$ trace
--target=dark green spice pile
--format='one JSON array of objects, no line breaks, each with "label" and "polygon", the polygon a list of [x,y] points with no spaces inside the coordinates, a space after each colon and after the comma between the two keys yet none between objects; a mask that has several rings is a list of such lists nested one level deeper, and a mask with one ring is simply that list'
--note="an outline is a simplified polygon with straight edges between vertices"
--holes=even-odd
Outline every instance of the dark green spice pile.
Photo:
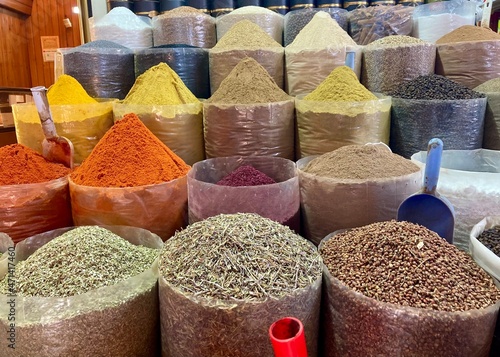
[{"label": "dark green spice pile", "polygon": [[500,226],[496,226],[494,227],[486,230],[481,233],[477,238],[479,241],[495,254],[500,257]]},{"label": "dark green spice pile", "polygon": [[439,75],[428,75],[418,77],[408,82],[404,82],[391,92],[389,96],[406,99],[435,100],[461,100],[468,99],[485,98],[484,94],[472,90],[456,82]]}]

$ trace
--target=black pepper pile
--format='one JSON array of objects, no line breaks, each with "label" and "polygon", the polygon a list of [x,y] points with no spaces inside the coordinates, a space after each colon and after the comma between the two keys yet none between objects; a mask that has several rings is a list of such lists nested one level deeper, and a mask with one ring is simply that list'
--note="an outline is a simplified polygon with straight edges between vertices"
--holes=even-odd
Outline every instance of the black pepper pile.
[{"label": "black pepper pile", "polygon": [[462,311],[485,308],[496,303],[500,298],[500,292],[486,272],[479,267],[469,255],[450,244],[433,232],[422,226],[406,222],[386,221],[352,229],[337,235],[324,244],[321,248],[320,253],[330,273],[348,287],[364,295],[383,302],[406,306],[443,311]]},{"label": "black pepper pile", "polygon": [[490,250],[496,255],[500,257],[500,226],[495,226],[495,227],[485,230],[480,234],[477,238],[480,242]]},{"label": "black pepper pile", "polygon": [[410,81],[401,83],[395,90],[390,93],[390,96],[405,99],[434,100],[458,100],[484,98],[485,94],[480,93],[470,89],[469,88],[447,78],[439,75],[426,75],[424,76],[420,76]]}]

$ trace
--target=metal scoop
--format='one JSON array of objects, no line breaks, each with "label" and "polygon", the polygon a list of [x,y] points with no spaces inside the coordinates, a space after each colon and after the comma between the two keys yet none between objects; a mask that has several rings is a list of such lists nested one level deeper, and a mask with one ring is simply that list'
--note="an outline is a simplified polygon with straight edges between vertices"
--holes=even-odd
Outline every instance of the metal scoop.
[{"label": "metal scoop", "polygon": [[60,163],[70,168],[73,168],[73,162],[74,148],[72,142],[67,138],[58,136],[55,127],[51,114],[46,94],[46,88],[42,86],[31,88],[31,90],[36,107],[40,118],[43,131],[45,138],[42,143],[42,153],[43,157],[52,162]]},{"label": "metal scoop", "polygon": [[443,148],[443,143],[439,138],[434,138],[429,141],[426,161],[424,182],[422,191],[409,197],[399,205],[397,219],[400,221],[406,221],[419,224],[435,232],[450,243],[453,243],[454,219],[454,210],[450,202],[436,192]]}]

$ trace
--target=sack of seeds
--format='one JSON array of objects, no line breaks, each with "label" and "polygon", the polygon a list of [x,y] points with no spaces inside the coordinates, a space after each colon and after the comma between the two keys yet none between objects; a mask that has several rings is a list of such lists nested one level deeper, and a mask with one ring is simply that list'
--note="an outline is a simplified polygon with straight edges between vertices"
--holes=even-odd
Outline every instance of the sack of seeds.
[{"label": "sack of seeds", "polygon": [[4,342],[0,346],[0,355],[4,357],[103,356],[111,357],[156,356],[160,350],[157,282],[158,276],[156,267],[158,254],[163,244],[159,237],[143,229],[132,227],[109,226],[105,227],[88,226],[60,229],[33,236],[18,244],[12,254],[12,259],[15,269],[9,269],[6,275],[0,277],[0,299],[13,303],[0,305],[0,325]]},{"label": "sack of seeds", "polygon": [[[470,233],[475,224],[487,216],[496,216],[500,215],[500,169],[500,151],[481,149],[475,150],[443,150],[439,180],[437,190],[450,201],[455,211],[454,244],[460,248],[467,251],[469,247]],[[423,167],[426,160],[426,151],[420,151],[411,156],[411,160],[416,164]]]},{"label": "sack of seeds", "polygon": [[115,122],[119,120],[129,113],[136,113],[139,118],[142,122],[156,137],[173,151],[189,165],[193,164],[204,159],[205,155],[203,143],[203,122],[202,103],[196,103],[173,105],[147,105],[115,103],[113,109]]},{"label": "sack of seeds", "polygon": [[500,280],[500,216],[487,216],[473,227],[470,233],[470,240],[469,249],[472,256],[477,263],[494,278],[498,281]]},{"label": "sack of seeds", "polygon": [[460,251],[433,232],[419,225],[406,222],[389,221],[371,224],[327,237],[322,241],[319,250],[324,262],[324,293],[322,303],[322,348],[325,357],[342,356],[362,357],[369,356],[400,356],[485,357],[489,355],[500,304],[500,292],[489,275],[479,267],[467,253]]},{"label": "sack of seeds", "polygon": [[487,98],[487,106],[485,116],[484,125],[483,148],[494,150],[500,150],[500,78],[496,78],[488,81],[473,89],[476,91],[486,94]]},{"label": "sack of seeds", "polygon": [[162,351],[163,356],[204,357],[229,356],[238,357],[271,356],[273,352],[268,333],[269,328],[274,321],[287,316],[294,316],[303,322],[308,356],[317,357],[317,349],[322,277],[322,266],[320,257],[313,245],[286,227],[256,214],[235,214],[223,214],[192,224],[166,242],[159,261],[159,287]]},{"label": "sack of seeds", "polygon": [[317,245],[328,234],[336,230],[361,226],[375,222],[396,219],[399,205],[409,196],[419,191],[422,183],[422,171],[418,166],[410,161],[392,153],[385,144],[369,145],[350,145],[341,147],[331,152],[318,156],[311,156],[300,159],[297,163],[301,195],[301,212],[303,224],[304,236]]}]

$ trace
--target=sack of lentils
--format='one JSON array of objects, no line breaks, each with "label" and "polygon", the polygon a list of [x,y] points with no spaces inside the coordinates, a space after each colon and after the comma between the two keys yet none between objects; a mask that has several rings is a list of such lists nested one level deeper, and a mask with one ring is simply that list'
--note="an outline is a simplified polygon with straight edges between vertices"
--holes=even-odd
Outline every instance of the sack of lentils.
[{"label": "sack of lentils", "polygon": [[500,150],[500,78],[494,78],[474,88],[475,91],[483,93],[487,96],[487,105],[484,123],[483,148],[494,150]]},{"label": "sack of lentils", "polygon": [[[47,95],[53,121],[58,134],[67,138],[73,143],[74,151],[74,163],[79,164],[87,157],[98,142],[113,124],[113,100],[97,100],[90,97],[80,83],[74,78],[68,75],[61,75],[49,89]],[[17,142],[26,146],[42,154],[42,142],[45,138],[40,121],[38,111],[34,103],[12,105],[16,132]]]},{"label": "sack of lentils", "polygon": [[[465,251],[469,250],[470,233],[475,224],[485,217],[492,215],[500,215],[500,151],[481,149],[475,150],[444,150],[442,156],[438,187],[438,192],[450,201],[455,211],[454,244]],[[426,160],[426,151],[421,151],[412,155],[411,160],[416,164],[423,167]]]},{"label": "sack of lentils", "polygon": [[194,164],[188,175],[189,224],[223,213],[255,213],[288,226],[296,232],[300,232],[300,200],[299,183],[294,161],[277,157],[254,156],[248,157],[234,156],[210,159]]},{"label": "sack of lentils", "polygon": [[296,99],[296,110],[298,133],[298,139],[296,143],[296,151],[297,157],[301,158],[312,155],[324,154],[345,145],[362,144],[373,142],[382,142],[389,145],[390,119],[390,113],[391,101],[390,97],[379,98],[366,89],[358,80],[355,73],[348,66],[341,66],[333,70],[330,74],[314,91],[302,98]]},{"label": "sack of lentils", "polygon": [[392,97],[390,146],[394,152],[407,158],[421,150],[426,150],[429,138],[438,137],[442,139],[446,149],[469,150],[482,148],[484,123],[487,100],[485,95],[474,91],[454,81],[439,75],[428,75],[418,77],[410,81],[401,83],[395,90],[389,93]]},{"label": "sack of lentils", "polygon": [[425,227],[406,222],[387,221],[375,223],[328,237],[320,244],[320,253],[324,261],[325,300],[322,323],[324,356],[399,356],[488,357],[499,308],[500,293],[490,276],[476,264],[470,255],[459,250]]},{"label": "sack of lentils", "polygon": [[422,75],[429,75],[434,74],[436,51],[435,45],[413,37],[400,35],[395,35],[382,38],[365,46],[363,52],[362,82],[371,92],[388,93],[396,89],[402,82],[411,80]]},{"label": "sack of lentils", "polygon": [[500,215],[498,216],[487,216],[474,226],[470,234],[470,242],[469,246],[470,254],[477,263],[479,265],[495,279],[498,287],[500,279]]},{"label": "sack of lentils", "polygon": [[134,68],[134,53],[131,49],[110,41],[100,40],[87,43],[83,45],[70,49],[64,51],[62,57],[64,74],[70,75],[79,82],[91,97],[96,98],[112,98],[123,99],[133,85],[135,79]]},{"label": "sack of lentils", "polygon": [[287,316],[294,316],[303,322],[309,357],[317,357],[317,348],[322,276],[322,264],[320,256],[314,246],[285,226],[256,214],[240,213],[218,215],[190,225],[166,242],[159,261],[160,280],[159,285],[162,352],[164,356],[203,357],[231,356],[236,357],[271,356],[273,352],[268,334],[269,327],[274,321]]},{"label": "sack of lentils", "polygon": [[153,40],[154,46],[177,44],[181,44],[205,48],[211,48],[215,45],[217,40],[215,19],[198,9],[188,6],[181,6],[165,12],[158,16],[153,17],[152,23],[153,29]]},{"label": "sack of lentils", "polygon": [[447,77],[469,88],[474,88],[488,80],[496,78],[500,76],[500,64],[498,60],[500,56],[500,35],[488,28],[481,27],[470,25],[465,25],[443,36],[436,41],[437,50],[436,67],[436,73]]},{"label": "sack of lentils", "polygon": [[134,85],[123,101],[114,104],[113,109],[115,121],[119,120],[129,113],[135,113],[148,129],[162,142],[189,165],[204,159],[203,134],[203,121],[202,104],[185,85],[177,74],[166,63],[159,63],[138,77]]},{"label": "sack of lentils", "polygon": [[47,161],[43,156],[22,144],[13,144],[6,146],[0,147],[0,231],[9,235],[15,243],[35,234],[58,228],[69,226],[72,222],[67,176],[71,171],[65,166]]},{"label": "sack of lentils", "polygon": [[244,20],[248,20],[256,24],[277,42],[282,45],[284,16],[273,11],[259,6],[243,6],[225,15],[217,17],[217,39],[220,40],[231,28],[234,25],[240,21]]},{"label": "sack of lentils", "polygon": [[187,212],[187,173],[190,167],[150,132],[135,114],[128,114],[116,123],[106,134],[96,146],[89,157],[70,175],[69,182],[73,218],[76,225],[124,225],[145,228],[158,235],[165,240],[172,236],[174,232],[185,225]]},{"label": "sack of lentils", "polygon": [[310,93],[337,67],[344,65],[346,56],[346,51],[355,51],[355,66],[354,70],[359,79],[360,75],[362,50],[338,24],[328,13],[321,11],[316,13],[310,22],[301,30],[292,43],[285,47],[286,71],[286,82],[287,92],[291,95],[295,96]]},{"label": "sack of lentils", "polygon": [[361,226],[375,222],[391,220],[396,218],[399,205],[410,195],[419,191],[422,181],[422,173],[420,167],[410,161],[392,153],[384,144],[369,145],[349,145],[319,156],[310,156],[302,159],[297,162],[301,195],[301,212],[303,219],[303,229],[305,237],[317,245],[328,234],[337,230]]},{"label": "sack of lentils", "polygon": [[[58,229],[30,237],[17,245],[11,256],[15,263],[15,269],[9,269],[5,276],[0,277],[0,298],[4,301],[15,301],[11,305],[4,303],[0,305],[0,324],[4,342],[0,346],[0,355],[4,357],[51,357],[55,356],[146,357],[158,355],[160,347],[159,333],[160,329],[158,312],[157,261],[162,244],[161,238],[141,228],[113,226],[102,227],[94,226]],[[16,320],[7,319],[10,313]]]},{"label": "sack of lentils", "polygon": [[241,61],[222,82],[218,89],[208,100],[203,103],[205,151],[207,158],[233,156],[277,156],[294,160],[294,99],[280,89],[264,68],[252,58],[246,58]]},{"label": "sack of lentils", "polygon": [[219,87],[221,82],[228,76],[231,71],[240,61],[246,57],[250,57],[254,59],[265,68],[280,88],[284,88],[284,50],[280,43],[277,42],[256,24],[248,20],[242,20],[234,25],[218,42],[216,46],[209,51],[210,72],[211,90],[213,94]]}]

